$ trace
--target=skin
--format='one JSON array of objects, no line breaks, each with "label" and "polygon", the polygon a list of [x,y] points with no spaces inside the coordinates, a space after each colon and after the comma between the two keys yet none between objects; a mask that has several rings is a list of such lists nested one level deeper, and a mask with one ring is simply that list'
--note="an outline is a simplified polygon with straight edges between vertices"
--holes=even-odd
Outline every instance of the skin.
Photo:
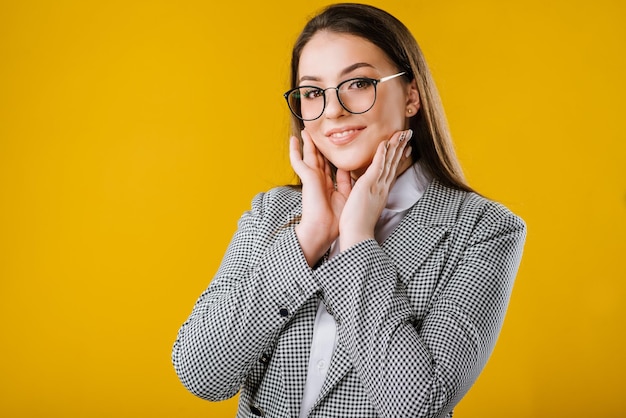
[{"label": "skin", "polygon": [[[403,76],[378,84],[376,102],[368,112],[356,115],[348,112],[340,104],[333,90],[327,91],[327,104],[322,116],[317,120],[305,122],[305,128],[302,132],[302,152],[295,136],[290,139],[290,160],[293,168],[302,181],[302,218],[296,229],[296,234],[307,262],[312,266],[320,259],[334,241],[338,238],[340,252],[362,241],[374,238],[374,229],[387,200],[390,189],[398,176],[412,164],[408,143],[412,132],[407,130],[409,118],[417,113],[419,106],[419,96],[415,82],[408,83]],[[378,79],[400,72],[382,50],[364,38],[323,31],[315,34],[303,49],[299,63],[300,85],[314,85],[324,88],[338,85],[341,81],[355,77],[368,77]],[[337,168],[336,187],[332,180],[329,161]]]}]

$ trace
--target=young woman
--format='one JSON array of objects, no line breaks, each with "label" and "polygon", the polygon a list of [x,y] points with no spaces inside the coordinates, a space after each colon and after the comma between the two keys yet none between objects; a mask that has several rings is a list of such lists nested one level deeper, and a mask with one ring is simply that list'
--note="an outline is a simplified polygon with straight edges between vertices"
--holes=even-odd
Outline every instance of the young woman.
[{"label": "young woman", "polygon": [[213,401],[229,398],[240,392],[238,417],[447,417],[478,376],[492,351],[503,320],[526,234],[524,222],[501,205],[477,195],[465,183],[455,156],[435,86],[416,41],[402,23],[381,9],[357,4],[331,5],[307,24],[294,46],[292,61],[292,88],[285,95],[294,120],[289,159],[301,182],[301,188],[281,187],[257,195],[250,210],[243,215],[217,274],[180,330],[173,351],[173,363],[182,382],[194,394]]}]

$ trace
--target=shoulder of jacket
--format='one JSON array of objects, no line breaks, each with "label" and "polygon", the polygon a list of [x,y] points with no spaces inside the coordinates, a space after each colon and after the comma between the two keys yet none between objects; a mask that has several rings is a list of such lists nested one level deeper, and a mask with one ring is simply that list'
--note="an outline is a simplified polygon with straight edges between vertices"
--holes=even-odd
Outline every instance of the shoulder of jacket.
[{"label": "shoulder of jacket", "polygon": [[523,219],[514,213],[502,203],[490,199],[475,193],[467,193],[464,199],[460,212],[460,217],[469,216],[477,218],[477,223],[485,225],[500,223],[508,225],[514,229],[526,229],[526,225]]},{"label": "shoulder of jacket", "polygon": [[506,219],[523,227],[524,223],[522,219],[511,211],[504,205],[474,192],[470,192],[453,188],[434,180],[432,186],[427,192],[427,201],[422,205],[431,211],[431,216],[434,223],[449,224],[473,224],[480,223],[484,221],[493,222],[499,219]]},{"label": "shoulder of jacket", "polygon": [[297,207],[301,204],[301,191],[295,187],[287,186],[282,186],[273,188],[265,192],[258,193],[253,200],[252,206],[261,206],[266,210],[274,208],[281,208],[285,209]]},{"label": "shoulder of jacket", "polygon": [[258,193],[252,200],[251,209],[246,213],[257,223],[267,223],[271,224],[284,225],[294,221],[301,214],[301,193],[297,188],[288,186],[283,186],[271,189],[265,192]]}]

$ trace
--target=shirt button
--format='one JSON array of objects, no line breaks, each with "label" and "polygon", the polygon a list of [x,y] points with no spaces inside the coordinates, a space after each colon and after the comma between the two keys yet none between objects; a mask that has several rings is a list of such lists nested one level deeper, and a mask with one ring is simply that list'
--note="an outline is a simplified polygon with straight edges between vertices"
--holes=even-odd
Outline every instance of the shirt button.
[{"label": "shirt button", "polygon": [[322,372],[325,370],[326,366],[326,362],[323,360],[319,360],[317,364],[318,370]]},{"label": "shirt button", "polygon": [[289,310],[287,308],[283,307],[279,309],[279,315],[282,317],[287,317],[289,314]]},{"label": "shirt button", "polygon": [[260,362],[265,364],[269,362],[269,356],[267,354],[263,354],[260,359]]},{"label": "shirt button", "polygon": [[251,413],[255,416],[261,416],[261,417],[265,416],[265,414],[263,410],[259,408],[254,405],[250,405],[250,409]]}]

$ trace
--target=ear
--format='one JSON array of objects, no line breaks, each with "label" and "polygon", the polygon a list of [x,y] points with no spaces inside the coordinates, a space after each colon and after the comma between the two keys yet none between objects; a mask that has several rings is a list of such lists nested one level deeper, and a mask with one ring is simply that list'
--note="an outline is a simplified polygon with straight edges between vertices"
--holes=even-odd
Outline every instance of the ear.
[{"label": "ear", "polygon": [[415,78],[408,84],[408,93],[407,98],[405,115],[409,118],[417,114],[417,113],[420,108],[420,97]]}]

